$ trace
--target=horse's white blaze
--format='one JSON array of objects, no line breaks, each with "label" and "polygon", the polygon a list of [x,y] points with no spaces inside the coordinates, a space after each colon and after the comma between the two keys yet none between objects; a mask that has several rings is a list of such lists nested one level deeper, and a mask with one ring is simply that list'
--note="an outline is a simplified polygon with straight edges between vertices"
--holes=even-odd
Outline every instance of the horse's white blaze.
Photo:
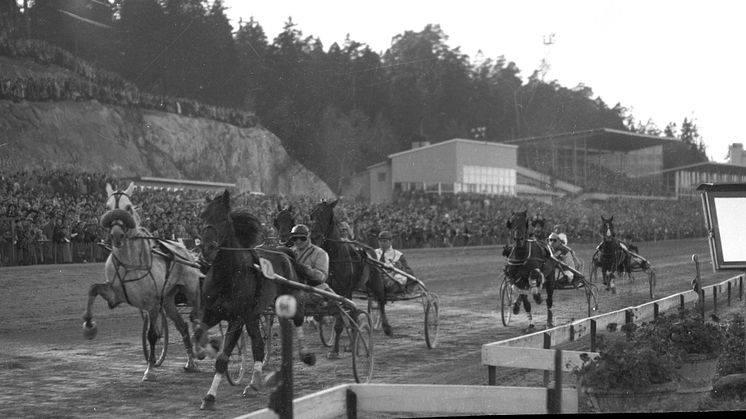
[{"label": "horse's white blaze", "polygon": [[219,373],[215,373],[211,386],[207,394],[217,397],[217,391],[220,384],[223,378],[223,374]]}]

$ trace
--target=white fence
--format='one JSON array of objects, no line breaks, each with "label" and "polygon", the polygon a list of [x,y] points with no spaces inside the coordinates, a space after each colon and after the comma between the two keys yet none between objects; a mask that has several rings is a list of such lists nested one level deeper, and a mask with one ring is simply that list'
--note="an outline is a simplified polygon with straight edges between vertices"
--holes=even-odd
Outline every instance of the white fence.
[{"label": "white fence", "polygon": [[[576,388],[562,387],[561,372],[570,371],[581,362],[580,355],[584,353],[594,356],[597,333],[604,330],[621,330],[624,324],[653,320],[661,313],[711,297],[712,311],[717,312],[721,300],[731,306],[735,295],[743,299],[744,275],[740,275],[714,285],[703,287],[699,294],[694,291],[687,291],[639,305],[579,320],[550,329],[482,346],[481,363],[488,367],[488,386],[460,385],[371,384],[345,384],[298,398],[293,401],[294,418],[356,418],[359,412],[400,414],[463,415],[574,413],[578,413],[578,392]],[[499,367],[545,370],[545,387],[496,386],[496,370]],[[562,351],[550,348],[560,344],[574,341],[590,336],[590,351]],[[277,414],[268,408],[238,417],[242,419],[278,418]],[[548,373],[555,371],[554,385],[562,390],[557,393],[549,384]],[[703,313],[707,304],[703,304],[698,307]]]}]

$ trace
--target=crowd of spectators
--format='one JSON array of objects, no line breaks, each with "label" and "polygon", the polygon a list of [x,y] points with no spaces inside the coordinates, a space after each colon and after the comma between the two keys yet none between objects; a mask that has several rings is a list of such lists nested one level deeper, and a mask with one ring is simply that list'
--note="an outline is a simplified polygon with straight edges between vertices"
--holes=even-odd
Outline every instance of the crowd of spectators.
[{"label": "crowd of spectators", "polygon": [[34,60],[35,63],[47,66],[55,65],[68,70],[67,74],[60,72],[47,75],[14,73],[0,75],[0,99],[19,101],[95,100],[104,103],[126,107],[132,106],[180,114],[192,117],[204,117],[242,127],[255,127],[258,121],[254,113],[231,108],[211,105],[190,99],[151,94],[140,90],[133,84],[117,74],[94,66],[63,49],[43,41],[24,38],[12,38],[4,35],[0,31],[0,56]]},{"label": "crowd of spectators", "polygon": [[[555,224],[563,224],[570,242],[593,242],[599,240],[601,216],[613,216],[618,236],[631,241],[652,241],[705,236],[700,201],[682,198],[674,203],[670,200],[617,198],[596,202],[558,198],[549,203],[525,198],[471,194],[445,195],[418,193],[404,193],[391,204],[373,204],[341,198],[335,208],[335,220],[348,222],[352,226],[354,239],[375,246],[378,232],[385,229],[394,233],[394,248],[412,248],[485,245],[502,245],[508,241],[505,223],[512,211],[527,210],[529,215],[545,219],[546,233]],[[34,169],[0,174],[0,265],[103,261],[107,250],[95,244],[105,239],[105,233],[97,221],[105,211],[106,182],[123,189],[127,182],[99,173],[77,172],[71,169]],[[205,200],[213,194],[205,191],[137,188],[133,198],[142,224],[157,238],[182,240],[189,248],[200,235],[199,215]],[[320,198],[309,196],[291,197],[237,193],[233,198],[233,207],[246,207],[259,218],[265,228],[264,237],[268,241],[276,237],[272,222],[280,207],[293,207],[297,223],[312,224],[309,215]]]}]

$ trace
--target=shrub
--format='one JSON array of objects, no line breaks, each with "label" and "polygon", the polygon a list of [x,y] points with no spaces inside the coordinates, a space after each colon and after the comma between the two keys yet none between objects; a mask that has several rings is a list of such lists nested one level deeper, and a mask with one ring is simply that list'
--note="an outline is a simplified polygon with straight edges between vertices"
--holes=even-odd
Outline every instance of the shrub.
[{"label": "shrub", "polygon": [[722,355],[719,359],[718,372],[719,376],[725,376],[730,374],[746,372],[744,366],[744,350],[745,346],[744,341],[744,317],[739,313],[733,313],[727,320],[723,322],[721,328],[723,335]]},{"label": "shrub", "polygon": [[674,361],[664,353],[659,352],[655,346],[643,335],[642,337],[606,345],[601,342],[600,355],[592,359],[587,355],[583,356],[583,365],[574,371],[580,385],[584,387],[600,390],[642,390],[656,384],[660,384],[672,381],[676,377]]}]

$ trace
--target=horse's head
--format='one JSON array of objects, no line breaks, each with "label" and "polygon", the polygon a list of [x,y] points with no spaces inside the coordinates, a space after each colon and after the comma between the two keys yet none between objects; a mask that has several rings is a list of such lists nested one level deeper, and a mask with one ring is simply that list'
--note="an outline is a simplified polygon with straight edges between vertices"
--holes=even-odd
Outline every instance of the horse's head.
[{"label": "horse's head", "polygon": [[287,243],[290,237],[290,232],[292,228],[295,224],[295,219],[293,215],[293,209],[292,205],[286,208],[283,208],[278,205],[278,212],[277,216],[273,219],[273,225],[277,231],[278,237],[280,243]]},{"label": "horse's head", "polygon": [[339,239],[339,234],[337,226],[334,220],[334,208],[339,200],[335,200],[331,202],[322,201],[318,204],[311,213],[310,217],[312,222],[311,229],[311,239],[313,243],[320,244],[327,238],[334,239]]},{"label": "horse's head", "polygon": [[114,190],[108,182],[106,188],[108,198],[106,203],[107,211],[101,218],[100,222],[103,227],[109,230],[109,235],[113,247],[117,248],[123,245],[125,238],[135,233],[139,226],[139,218],[130,198],[135,186],[132,181],[125,190]]},{"label": "horse's head", "polygon": [[230,194],[226,189],[225,192],[216,196],[212,199],[207,199],[205,206],[200,215],[200,219],[203,226],[201,234],[203,246],[203,256],[209,263],[213,262],[220,247],[226,245],[232,236],[234,235],[232,222],[230,216]]},{"label": "horse's head", "polygon": [[615,233],[613,223],[613,214],[608,220],[601,215],[602,222],[600,230],[600,233],[605,241],[611,241],[615,238]]},{"label": "horse's head", "polygon": [[513,212],[507,222],[506,225],[510,233],[510,238],[514,241],[517,246],[523,246],[528,235],[528,222],[527,211],[520,212]]}]

